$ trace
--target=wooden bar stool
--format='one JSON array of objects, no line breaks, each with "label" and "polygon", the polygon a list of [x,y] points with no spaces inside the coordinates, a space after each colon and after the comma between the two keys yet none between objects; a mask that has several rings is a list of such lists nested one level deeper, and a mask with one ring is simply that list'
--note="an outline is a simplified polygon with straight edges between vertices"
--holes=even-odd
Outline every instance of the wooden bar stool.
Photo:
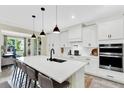
[{"label": "wooden bar stool", "polygon": [[16,84],[20,83],[20,82],[22,75],[21,62],[20,62],[16,60],[17,66],[17,73],[16,80],[14,84],[14,86],[15,84],[17,88],[19,86]]},{"label": "wooden bar stool", "polygon": [[19,88],[21,88],[23,84],[25,78],[26,81],[25,82],[25,89],[26,87],[27,77],[28,77],[27,73],[26,64],[22,63],[21,65],[22,73],[22,77],[20,81]]},{"label": "wooden bar stool", "polygon": [[12,76],[11,82],[15,82],[16,77],[17,73],[17,63],[15,59],[14,62],[14,70]]},{"label": "wooden bar stool", "polygon": [[[26,66],[26,68],[29,80],[28,87],[28,89],[31,85],[33,79],[34,83],[34,87],[33,85],[34,89],[36,87],[37,77],[37,71],[32,68],[28,66]],[[26,86],[27,86],[27,85],[26,84]]]},{"label": "wooden bar stool", "polygon": [[51,79],[50,78],[39,73],[38,76],[38,82],[41,88],[65,88],[69,87],[69,82],[67,81],[62,82],[64,83],[59,83]]}]

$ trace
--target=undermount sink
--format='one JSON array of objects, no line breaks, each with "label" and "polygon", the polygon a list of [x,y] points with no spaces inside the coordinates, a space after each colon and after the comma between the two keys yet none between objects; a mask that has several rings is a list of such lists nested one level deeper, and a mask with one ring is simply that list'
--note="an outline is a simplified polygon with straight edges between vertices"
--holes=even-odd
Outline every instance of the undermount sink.
[{"label": "undermount sink", "polygon": [[48,59],[51,61],[57,62],[60,63],[66,62],[66,60],[54,58],[52,59]]}]

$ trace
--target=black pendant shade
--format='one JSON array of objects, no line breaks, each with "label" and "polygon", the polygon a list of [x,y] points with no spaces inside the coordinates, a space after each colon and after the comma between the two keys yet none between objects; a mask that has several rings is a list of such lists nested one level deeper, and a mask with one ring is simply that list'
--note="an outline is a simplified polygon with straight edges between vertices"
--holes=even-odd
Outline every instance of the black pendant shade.
[{"label": "black pendant shade", "polygon": [[41,7],[42,15],[42,32],[40,34],[41,36],[45,36],[46,35],[44,31],[44,14],[45,8],[43,7]]},{"label": "black pendant shade", "polygon": [[37,38],[36,37],[34,33],[33,34],[31,37],[33,39]]},{"label": "black pendant shade", "polygon": [[57,25],[56,25],[54,29],[53,30],[54,33],[60,33],[60,31]]},{"label": "black pendant shade", "polygon": [[[35,27],[34,24],[34,20],[36,16],[34,15],[32,15],[33,21],[33,32]],[[36,39],[36,35],[33,33],[31,37],[32,39]]]},{"label": "black pendant shade", "polygon": [[60,33],[60,31],[57,25],[57,5],[56,8],[56,25],[54,29],[53,28],[53,33]]},{"label": "black pendant shade", "polygon": [[40,34],[40,35],[45,36],[46,35],[43,29],[41,33]]}]

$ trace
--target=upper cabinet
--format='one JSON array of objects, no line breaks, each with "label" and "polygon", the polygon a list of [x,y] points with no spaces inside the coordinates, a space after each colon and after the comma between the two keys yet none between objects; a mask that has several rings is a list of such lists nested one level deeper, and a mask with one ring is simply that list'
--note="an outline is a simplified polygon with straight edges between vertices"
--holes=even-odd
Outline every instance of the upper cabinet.
[{"label": "upper cabinet", "polygon": [[82,41],[82,25],[80,24],[81,25],[77,25],[69,28],[69,33],[68,34],[69,38],[69,42],[71,42]]},{"label": "upper cabinet", "polygon": [[55,51],[55,55],[58,56],[60,52],[60,38],[59,34],[58,34],[50,33],[52,34],[48,34],[47,37],[47,53],[49,56],[50,53],[50,51],[53,47]]},{"label": "upper cabinet", "polygon": [[95,25],[91,25],[89,26],[83,27],[83,34],[82,32],[83,36],[83,46],[86,47],[97,47],[98,46],[97,43],[97,26]]},{"label": "upper cabinet", "polygon": [[117,39],[123,39],[124,37],[124,28],[123,30],[124,25],[124,21],[121,17],[121,19],[117,19],[109,21],[99,23],[98,26],[98,39],[101,40]]},{"label": "upper cabinet", "polygon": [[60,47],[69,47],[68,32],[69,31],[64,31],[60,33]]}]

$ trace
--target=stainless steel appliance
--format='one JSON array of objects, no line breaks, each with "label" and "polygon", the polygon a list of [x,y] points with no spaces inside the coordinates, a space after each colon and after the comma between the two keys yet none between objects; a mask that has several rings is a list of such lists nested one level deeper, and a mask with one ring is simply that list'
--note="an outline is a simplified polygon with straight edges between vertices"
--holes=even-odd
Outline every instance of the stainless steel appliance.
[{"label": "stainless steel appliance", "polygon": [[75,56],[79,56],[79,50],[74,50],[74,54]]},{"label": "stainless steel appliance", "polygon": [[99,67],[105,69],[113,70],[116,71],[123,72],[123,44],[100,44],[99,47]]}]

